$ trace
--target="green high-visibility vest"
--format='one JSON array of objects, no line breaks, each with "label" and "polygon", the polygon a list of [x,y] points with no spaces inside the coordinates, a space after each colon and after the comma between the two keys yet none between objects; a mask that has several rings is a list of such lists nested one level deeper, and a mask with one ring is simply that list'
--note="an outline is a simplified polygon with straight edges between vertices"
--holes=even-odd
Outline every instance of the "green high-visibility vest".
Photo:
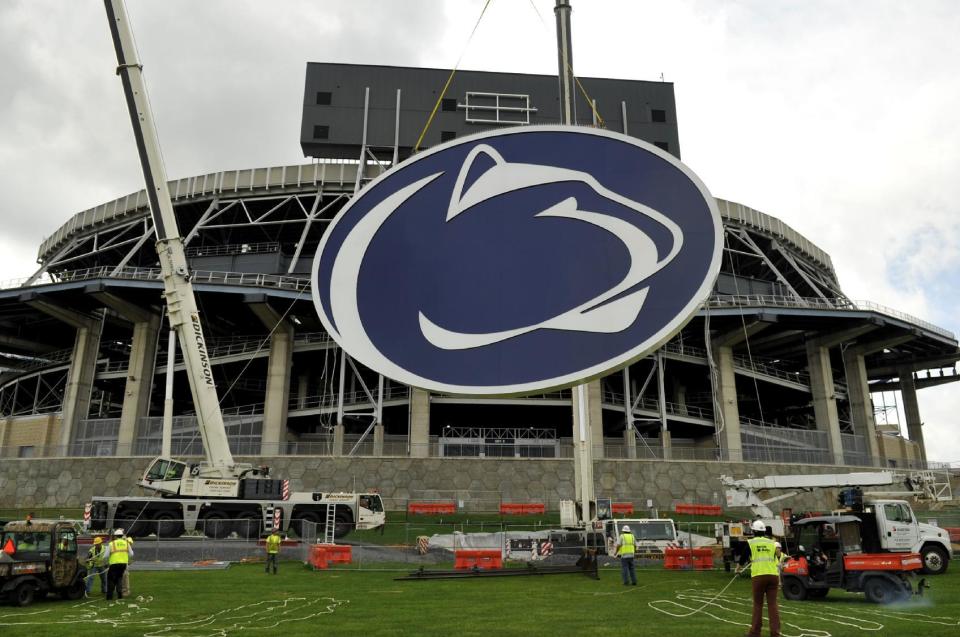
[{"label": "green high-visibility vest", "polygon": [[267,554],[275,554],[279,553],[281,542],[281,536],[277,534],[272,534],[267,537],[266,542]]},{"label": "green high-visibility vest", "polygon": [[773,539],[766,537],[756,537],[749,540],[749,544],[751,556],[751,576],[754,577],[765,575],[778,575],[778,561],[776,557],[776,544]]},{"label": "green high-visibility vest", "polygon": [[98,545],[95,545],[90,548],[88,555],[88,560],[91,565],[98,568],[103,566],[103,556],[104,550],[102,544]]},{"label": "green high-visibility vest", "polygon": [[108,560],[108,565],[121,564],[129,564],[129,543],[123,539],[116,539],[110,542],[110,554]]},{"label": "green high-visibility vest", "polygon": [[635,539],[632,533],[623,533],[620,537],[621,544],[619,550],[619,555],[622,557],[633,557],[635,553]]}]

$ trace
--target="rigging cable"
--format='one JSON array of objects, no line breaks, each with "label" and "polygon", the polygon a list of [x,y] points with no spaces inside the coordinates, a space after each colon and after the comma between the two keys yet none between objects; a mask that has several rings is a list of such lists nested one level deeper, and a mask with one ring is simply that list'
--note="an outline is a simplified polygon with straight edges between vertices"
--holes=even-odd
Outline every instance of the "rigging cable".
[{"label": "rigging cable", "polygon": [[484,15],[492,0],[486,0],[478,18],[454,66],[451,70],[448,77],[418,138],[413,150],[414,153],[418,152],[421,144],[451,83],[454,76],[477,30]]}]

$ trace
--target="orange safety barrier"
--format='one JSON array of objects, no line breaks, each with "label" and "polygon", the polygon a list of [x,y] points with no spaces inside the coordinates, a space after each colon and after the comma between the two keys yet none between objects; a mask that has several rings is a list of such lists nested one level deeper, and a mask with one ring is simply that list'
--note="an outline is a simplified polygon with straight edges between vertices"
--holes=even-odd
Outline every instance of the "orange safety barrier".
[{"label": "orange safety barrier", "polygon": [[722,508],[718,505],[687,504],[681,503],[677,503],[675,506],[675,513],[698,515],[712,515],[717,516],[722,514]]},{"label": "orange safety barrier", "polygon": [[501,569],[503,565],[501,551],[497,549],[489,550],[468,549],[468,550],[455,550],[455,569],[469,569],[474,568],[497,569]]},{"label": "orange safety barrier", "polygon": [[319,569],[326,569],[330,563],[346,563],[348,564],[352,562],[352,546],[348,545],[320,544],[311,545],[308,560],[312,567]]},{"label": "orange safety barrier", "polygon": [[612,512],[615,514],[634,514],[634,507],[633,503],[612,503]]},{"label": "orange safety barrier", "polygon": [[500,514],[505,515],[516,515],[537,514],[541,514],[545,513],[545,504],[541,503],[501,503],[499,507]]},{"label": "orange safety barrier", "polygon": [[713,550],[708,547],[704,548],[668,548],[664,550],[664,568],[674,570],[684,569],[705,570],[713,569]]},{"label": "orange safety barrier", "polygon": [[456,510],[456,506],[454,502],[408,502],[407,512],[411,514],[453,514]]}]

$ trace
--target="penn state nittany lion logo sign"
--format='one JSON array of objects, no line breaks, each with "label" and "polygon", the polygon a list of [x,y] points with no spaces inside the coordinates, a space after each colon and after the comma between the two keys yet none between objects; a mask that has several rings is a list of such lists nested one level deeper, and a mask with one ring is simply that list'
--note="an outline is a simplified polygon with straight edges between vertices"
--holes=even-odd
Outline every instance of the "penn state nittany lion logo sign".
[{"label": "penn state nittany lion logo sign", "polygon": [[572,385],[622,367],[656,349],[682,328],[709,295],[718,271],[722,249],[722,227],[715,201],[697,176],[670,154],[632,137],[591,128],[549,126],[515,128],[466,137],[419,154],[370,182],[334,219],[319,246],[313,266],[313,298],[324,327],[348,354],[372,369],[400,382],[439,392],[476,395],[524,394]]}]

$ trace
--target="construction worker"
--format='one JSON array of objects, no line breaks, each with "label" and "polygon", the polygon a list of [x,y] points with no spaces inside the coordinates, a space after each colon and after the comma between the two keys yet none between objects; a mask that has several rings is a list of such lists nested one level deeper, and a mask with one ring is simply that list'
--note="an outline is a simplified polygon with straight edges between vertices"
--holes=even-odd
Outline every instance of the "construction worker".
[{"label": "construction worker", "polygon": [[271,563],[273,567],[273,574],[277,575],[278,565],[278,560],[282,538],[278,530],[274,529],[266,539],[265,543],[266,549],[266,559],[265,572],[269,574]]},{"label": "construction worker", "polygon": [[779,573],[780,553],[776,543],[772,538],[763,520],[755,520],[751,525],[755,535],[749,542],[753,605],[752,620],[750,631],[745,636],[750,637],[761,637],[764,596],[767,602],[770,633],[771,637],[781,637],[778,603]]},{"label": "construction worker", "polygon": [[115,590],[119,599],[123,599],[122,582],[123,576],[133,552],[131,545],[124,537],[124,529],[117,529],[114,533],[114,539],[107,546],[104,552],[104,559],[108,566],[106,599],[111,601]]},{"label": "construction worker", "polygon": [[19,536],[16,548],[17,551],[37,551],[37,546],[36,539],[33,533],[26,533]]},{"label": "construction worker", "polygon": [[635,564],[636,540],[628,525],[624,525],[622,529],[616,544],[616,553],[619,557],[621,561],[621,572],[623,585],[637,585],[637,580]]},{"label": "construction worker", "polygon": [[[131,593],[130,590],[130,573],[129,568],[124,570],[121,583],[122,593],[124,597],[129,597]],[[130,550],[132,551],[134,544],[134,539],[126,535],[124,537],[127,542],[128,542]]]},{"label": "construction worker", "polygon": [[96,536],[88,553],[86,563],[88,571],[88,575],[86,579],[86,594],[89,595],[92,589],[94,579],[99,576],[101,594],[106,593],[107,583],[107,573],[104,558],[105,550],[102,537]]}]

